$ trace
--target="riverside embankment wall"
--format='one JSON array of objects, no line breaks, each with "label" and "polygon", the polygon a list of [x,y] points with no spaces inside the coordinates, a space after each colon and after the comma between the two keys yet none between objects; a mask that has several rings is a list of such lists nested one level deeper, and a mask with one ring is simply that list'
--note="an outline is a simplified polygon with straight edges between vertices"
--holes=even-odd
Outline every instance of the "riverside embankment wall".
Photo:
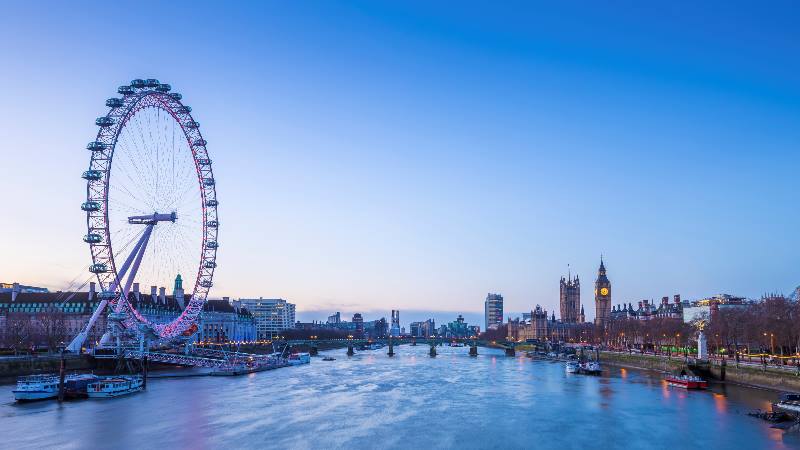
[{"label": "riverside embankment wall", "polygon": [[[0,358],[0,381],[14,380],[19,376],[38,373],[58,373],[60,366],[60,356],[56,355],[54,356],[16,357]],[[94,359],[85,355],[70,355],[65,357],[65,366],[68,371],[88,370],[94,368]]]},{"label": "riverside embankment wall", "polygon": [[[704,367],[714,381],[733,383],[780,391],[800,392],[800,374],[793,370],[782,370],[768,367],[765,369],[759,366],[747,366],[741,365],[737,367],[735,363],[727,363],[724,367],[716,362]],[[605,364],[659,371],[664,372],[672,372],[679,371],[686,367],[683,357],[670,359],[646,355],[601,352],[601,361]]]}]

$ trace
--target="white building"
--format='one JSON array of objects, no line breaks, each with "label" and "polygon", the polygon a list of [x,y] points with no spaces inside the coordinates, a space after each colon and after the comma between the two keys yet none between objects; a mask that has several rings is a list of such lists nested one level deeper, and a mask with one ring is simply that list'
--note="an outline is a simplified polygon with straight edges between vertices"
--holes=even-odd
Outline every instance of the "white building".
[{"label": "white building", "polygon": [[503,322],[503,299],[502,295],[495,293],[496,294],[488,293],[485,302],[485,322],[487,330],[497,329]]},{"label": "white building", "polygon": [[226,297],[221,300],[208,300],[205,304],[203,310],[200,314],[198,331],[194,336],[195,342],[214,342],[218,343],[239,342],[248,342],[256,339],[256,327],[251,313],[245,308],[231,305]]},{"label": "white building", "polygon": [[294,328],[295,324],[295,304],[290,303],[283,299],[268,299],[260,298],[258,299],[240,299],[233,303],[247,309],[254,317],[258,339],[269,339],[279,335],[284,330]]}]

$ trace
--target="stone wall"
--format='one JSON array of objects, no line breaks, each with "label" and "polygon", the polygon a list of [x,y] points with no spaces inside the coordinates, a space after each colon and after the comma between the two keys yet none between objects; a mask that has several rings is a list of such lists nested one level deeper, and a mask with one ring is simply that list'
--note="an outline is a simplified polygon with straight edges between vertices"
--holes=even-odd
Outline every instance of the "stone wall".
[{"label": "stone wall", "polygon": [[601,352],[600,360],[602,364],[614,365],[666,372],[680,371],[685,366],[684,359],[677,357],[670,359],[638,354],[626,354],[606,352]]},{"label": "stone wall", "polygon": [[[0,380],[7,382],[13,381],[19,376],[40,373],[58,373],[60,368],[60,356],[38,356],[33,358],[25,357],[16,357],[0,358]],[[88,356],[69,355],[65,359],[67,371],[85,370],[92,369],[94,364],[93,359]]]},{"label": "stone wall", "polygon": [[[796,371],[786,371],[769,368],[766,369],[749,366],[742,366],[738,367],[734,364],[726,364],[724,381],[729,382],[782,391],[800,392],[800,378]],[[721,366],[715,364],[710,367],[710,371],[714,379],[720,380],[722,376]]]},{"label": "stone wall", "polygon": [[[796,371],[787,371],[770,368],[764,369],[759,367],[747,366],[736,367],[735,363],[728,363],[725,367],[724,381],[726,382],[751,386],[780,391],[787,391],[800,392],[800,377]],[[676,372],[686,368],[683,358],[675,358],[669,359],[647,355],[601,352],[601,363],[605,364],[666,372]],[[723,381],[721,364],[715,363],[706,366],[705,368],[713,380]]]}]

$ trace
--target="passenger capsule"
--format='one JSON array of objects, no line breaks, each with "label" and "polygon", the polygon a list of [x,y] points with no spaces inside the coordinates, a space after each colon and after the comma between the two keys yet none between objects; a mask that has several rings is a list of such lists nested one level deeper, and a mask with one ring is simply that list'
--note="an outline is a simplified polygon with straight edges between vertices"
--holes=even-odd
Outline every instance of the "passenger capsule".
[{"label": "passenger capsule", "polygon": [[155,79],[147,79],[145,82],[145,86],[149,88],[157,88],[160,84],[159,80]]},{"label": "passenger capsule", "polygon": [[91,181],[101,180],[103,172],[99,170],[89,170],[84,172],[83,173],[82,178]]},{"label": "passenger capsule", "polygon": [[218,221],[213,220],[207,222],[207,226],[211,228],[217,228],[218,226]]},{"label": "passenger capsule", "polygon": [[217,263],[214,261],[207,261],[204,263],[204,267],[207,268],[215,268],[217,267]]},{"label": "passenger capsule", "polygon": [[193,129],[199,128],[200,124],[196,121],[190,120],[184,125],[188,128]]},{"label": "passenger capsule", "polygon": [[186,114],[191,113],[192,109],[190,106],[183,106],[179,108],[179,112],[184,113]]},{"label": "passenger capsule", "polygon": [[126,86],[121,86],[119,87],[117,92],[122,95],[129,95],[134,93],[134,89],[129,85],[124,85]]},{"label": "passenger capsule", "polygon": [[179,101],[182,99],[182,95],[181,94],[176,92],[173,92],[169,94],[170,97],[177,101]]},{"label": "passenger capsule", "polygon": [[213,286],[213,285],[212,281],[208,280],[204,280],[200,283],[201,285],[201,286],[205,288],[209,288]]},{"label": "passenger capsule", "polygon": [[145,80],[139,79],[133,79],[130,84],[132,88],[140,89],[145,87],[147,85],[146,84]]},{"label": "passenger capsule", "polygon": [[198,159],[198,164],[202,166],[207,166],[211,164],[211,160],[209,159]]},{"label": "passenger capsule", "polygon": [[93,273],[104,273],[108,271],[107,265],[103,263],[97,263],[90,266],[89,267],[89,271]]},{"label": "passenger capsule", "polygon": [[112,125],[116,122],[113,118],[105,116],[96,119],[95,124],[101,127],[107,127]]},{"label": "passenger capsule", "polygon": [[170,84],[162,83],[163,84],[159,84],[156,88],[157,91],[162,92],[168,92],[171,90],[171,86]]},{"label": "passenger capsule", "polygon": [[81,206],[81,209],[88,212],[93,212],[98,211],[102,208],[101,207],[100,203],[95,201],[86,201],[88,202],[84,202]]},{"label": "passenger capsule", "polygon": [[203,184],[206,186],[214,186],[215,184],[215,182],[213,178],[207,178],[203,180]]},{"label": "passenger capsule", "polygon": [[122,99],[118,98],[108,98],[105,103],[107,107],[115,108],[123,106],[124,103]]},{"label": "passenger capsule", "polygon": [[102,241],[102,236],[99,234],[93,233],[92,233],[85,235],[83,238],[84,242],[89,243],[98,243]]},{"label": "passenger capsule", "polygon": [[102,151],[106,149],[107,145],[101,142],[95,141],[93,141],[88,144],[86,148],[91,151]]},{"label": "passenger capsule", "polygon": [[198,146],[203,146],[207,145],[207,141],[203,139],[198,139],[193,142],[193,145]]},{"label": "passenger capsule", "polygon": [[216,241],[208,241],[206,245],[208,249],[217,249],[219,245],[218,244]]},{"label": "passenger capsule", "polygon": [[207,200],[206,202],[206,206],[210,207],[214,207],[218,206],[218,201],[213,199],[211,200]]}]

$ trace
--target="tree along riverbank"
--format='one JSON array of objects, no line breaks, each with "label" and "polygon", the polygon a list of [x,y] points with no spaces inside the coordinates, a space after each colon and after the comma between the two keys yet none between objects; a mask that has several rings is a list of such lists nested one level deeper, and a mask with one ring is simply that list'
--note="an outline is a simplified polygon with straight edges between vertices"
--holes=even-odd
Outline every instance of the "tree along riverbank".
[{"label": "tree along riverbank", "polygon": [[[767,366],[738,364],[738,368],[735,362],[728,362],[713,361],[694,366],[696,371],[713,381],[731,383],[779,391],[800,392],[800,371],[781,369]],[[659,356],[610,352],[601,352],[601,362],[604,364],[665,372],[677,372],[688,367],[683,357],[668,358]]]}]

